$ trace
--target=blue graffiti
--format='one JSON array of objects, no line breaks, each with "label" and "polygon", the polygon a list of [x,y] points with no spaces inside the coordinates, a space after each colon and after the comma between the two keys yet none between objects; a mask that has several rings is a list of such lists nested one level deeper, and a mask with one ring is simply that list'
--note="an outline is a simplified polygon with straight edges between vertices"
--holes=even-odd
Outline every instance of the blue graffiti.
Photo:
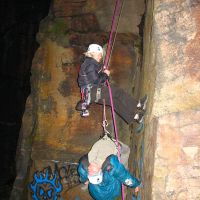
[{"label": "blue graffiti", "polygon": [[30,184],[30,188],[33,194],[32,195],[32,199],[35,200],[58,200],[59,194],[62,190],[62,188],[63,188],[61,183],[57,172],[56,171],[52,172],[49,173],[50,170],[46,169],[46,172],[43,171],[38,173],[39,172],[35,172],[34,175],[34,179],[32,183]]}]

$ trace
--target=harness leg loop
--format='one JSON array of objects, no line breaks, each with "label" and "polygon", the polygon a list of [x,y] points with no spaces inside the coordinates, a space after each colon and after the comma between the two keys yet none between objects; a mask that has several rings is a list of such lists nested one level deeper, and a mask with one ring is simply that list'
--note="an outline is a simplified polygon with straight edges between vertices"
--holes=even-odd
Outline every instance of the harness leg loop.
[{"label": "harness leg loop", "polygon": [[83,101],[81,109],[82,109],[81,113],[81,117],[87,117],[89,116],[89,112],[88,107],[91,101],[91,90],[92,86],[90,85],[88,85],[88,86],[81,89],[81,91],[82,101]]}]

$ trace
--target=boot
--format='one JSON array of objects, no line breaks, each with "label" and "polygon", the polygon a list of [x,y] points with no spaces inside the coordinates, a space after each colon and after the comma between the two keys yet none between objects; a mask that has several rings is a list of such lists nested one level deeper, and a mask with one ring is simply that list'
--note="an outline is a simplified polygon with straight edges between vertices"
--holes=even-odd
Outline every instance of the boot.
[{"label": "boot", "polygon": [[146,105],[148,101],[148,96],[146,95],[141,99],[140,99],[137,105],[137,109],[140,110],[145,111],[146,109]]}]

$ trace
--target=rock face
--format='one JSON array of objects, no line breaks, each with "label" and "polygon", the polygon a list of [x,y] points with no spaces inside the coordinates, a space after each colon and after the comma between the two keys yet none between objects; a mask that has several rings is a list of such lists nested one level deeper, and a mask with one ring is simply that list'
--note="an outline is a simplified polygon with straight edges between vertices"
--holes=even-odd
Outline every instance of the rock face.
[{"label": "rock face", "polygon": [[[119,85],[128,92],[138,96],[142,84],[141,95],[147,93],[149,97],[149,102],[146,114],[144,131],[127,126],[121,119],[117,119],[121,140],[130,145],[131,149],[130,166],[131,171],[135,171],[137,176],[143,179],[144,187],[140,195],[143,200],[189,200],[200,199],[200,165],[199,161],[200,155],[199,121],[200,117],[200,99],[199,95],[200,87],[199,77],[200,55],[200,3],[196,0],[153,0],[148,2],[146,9],[146,17],[143,43],[144,47],[143,66],[141,71],[140,64],[140,52],[134,49],[137,45],[135,34],[139,34],[136,26],[132,29],[126,15],[122,19],[119,29],[113,54],[110,64],[112,77],[111,81]],[[90,43],[94,42],[103,45],[107,42],[111,19],[110,9],[114,6],[114,1],[100,1],[88,0],[72,1],[61,0],[53,2],[48,17],[43,20],[40,25],[40,30],[37,36],[40,47],[35,55],[32,66],[32,115],[35,121],[32,130],[33,142],[31,156],[32,161],[29,172],[28,183],[33,180],[33,175],[37,170],[41,171],[48,166],[59,171],[60,181],[63,186],[61,194],[62,198],[74,198],[89,199],[88,195],[78,183],[78,177],[75,169],[80,156],[88,152],[91,146],[99,137],[102,132],[101,121],[102,106],[92,105],[89,118],[82,119],[74,108],[80,96],[76,81],[78,69],[81,63],[82,54]],[[136,1],[126,1],[125,9],[126,14],[131,12],[134,16],[133,8]],[[30,116],[24,119],[24,124],[29,124]],[[40,177],[34,176],[39,179],[43,179],[47,177],[44,172]],[[31,193],[29,189],[28,196],[24,196],[25,199],[31,199]],[[127,199],[131,199],[132,192],[128,191]],[[23,139],[21,145],[25,149],[25,143]],[[28,129],[24,126],[21,133]],[[135,133],[143,131],[144,135]]]},{"label": "rock face", "polygon": [[143,199],[154,199],[159,200],[174,199],[178,200],[191,199],[200,199],[200,165],[199,161],[200,155],[200,143],[199,136],[200,128],[199,123],[200,112],[199,108],[200,102],[200,95],[199,97],[200,85],[199,73],[200,63],[199,59],[200,53],[200,5],[199,1],[171,0],[169,1],[156,0],[148,2],[145,27],[144,50],[144,91],[148,91],[150,99],[147,115],[148,117],[145,134],[144,177],[145,184],[143,194]]},{"label": "rock face", "polygon": [[[81,62],[82,56],[90,43],[98,43],[102,45],[107,43],[109,34],[108,29],[110,26],[112,14],[110,10],[114,10],[114,0],[111,5],[107,0],[101,2],[78,0],[70,1],[60,0],[52,3],[48,17],[42,20],[37,38],[40,46],[35,54],[32,64],[32,91],[31,95],[32,99],[32,115],[35,121],[32,127],[32,136],[33,136],[30,168],[28,172],[27,184],[32,187],[32,191],[28,189],[28,196],[17,197],[17,192],[13,194],[13,199],[19,198],[30,199],[36,186],[33,177],[36,171],[42,172],[46,168],[56,169],[59,173],[60,177],[60,181],[63,187],[60,195],[64,198],[74,197],[73,198],[89,199],[87,191],[80,189],[78,177],[75,168],[80,157],[88,152],[91,147],[99,138],[102,133],[102,106],[95,105],[91,105],[89,118],[81,118],[80,113],[75,110],[76,103],[80,100],[80,91],[77,84],[77,76]],[[115,42],[115,46],[110,64],[110,68],[112,72],[111,81],[131,94],[135,86],[135,74],[139,67],[138,61],[140,57],[139,53],[135,50],[137,45],[134,40],[138,38],[138,28],[134,26],[134,30],[129,31],[129,22],[120,23],[120,29]],[[128,144],[130,143],[130,131],[128,126],[119,118],[117,118],[118,123],[120,140]],[[113,131],[112,125],[110,109],[108,107],[107,112],[109,124],[108,130]],[[41,181],[49,177],[44,173],[40,176],[36,174],[34,178]],[[128,13],[132,14],[130,7],[132,8],[135,2],[127,1],[129,6],[125,8]],[[24,130],[26,130],[26,124],[31,125],[24,119]],[[101,16],[105,13],[106,20],[101,21]],[[144,8],[141,7],[141,14]],[[21,183],[26,182],[21,179]],[[139,16],[136,21],[140,18]]]}]

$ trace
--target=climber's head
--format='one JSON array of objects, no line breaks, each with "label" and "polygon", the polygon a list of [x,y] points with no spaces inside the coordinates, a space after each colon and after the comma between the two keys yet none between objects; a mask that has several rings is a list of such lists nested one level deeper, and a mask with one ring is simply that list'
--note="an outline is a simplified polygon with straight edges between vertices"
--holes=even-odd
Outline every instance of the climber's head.
[{"label": "climber's head", "polygon": [[88,178],[90,183],[95,184],[100,184],[102,182],[103,178],[103,174],[101,168],[98,164],[94,163],[90,163],[88,167]]},{"label": "climber's head", "polygon": [[87,50],[87,52],[85,52],[85,56],[94,58],[94,59],[98,61],[96,62],[100,62],[102,60],[103,56],[103,49],[100,45],[96,44],[90,44]]}]

